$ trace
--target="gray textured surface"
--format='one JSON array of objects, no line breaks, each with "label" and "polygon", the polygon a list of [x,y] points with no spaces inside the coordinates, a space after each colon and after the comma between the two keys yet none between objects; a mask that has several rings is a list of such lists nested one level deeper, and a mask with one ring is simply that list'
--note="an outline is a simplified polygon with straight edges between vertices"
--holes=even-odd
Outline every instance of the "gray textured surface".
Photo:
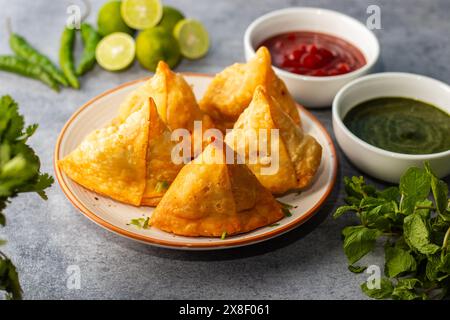
[{"label": "gray textured surface", "polygon": [[[85,218],[74,209],[56,184],[49,191],[49,199],[46,203],[33,194],[16,197],[7,210],[8,226],[0,231],[10,242],[4,249],[18,265],[26,299],[50,298],[123,299],[141,298],[152,299],[168,298],[173,299],[200,298],[239,299],[274,298],[289,299],[363,299],[359,286],[365,275],[356,276],[347,271],[345,258],[341,247],[340,230],[353,221],[348,219],[333,220],[329,215],[342,198],[341,177],[360,173],[339,154],[340,166],[336,187],[327,204],[312,221],[286,235],[259,245],[235,250],[202,253],[169,251],[136,243],[105,231]],[[350,0],[290,1],[184,0],[172,1],[167,2],[182,9],[187,16],[202,19],[211,34],[212,46],[207,58],[194,62],[184,61],[176,70],[213,73],[234,62],[243,60],[242,38],[245,28],[253,19],[271,10],[296,5],[315,6],[339,10],[362,21],[366,20],[366,9],[369,4],[379,4],[382,10],[382,29],[376,32],[381,44],[382,70],[407,71],[428,75],[450,83],[450,18],[450,4],[449,0],[362,1]],[[82,91],[64,90],[58,95],[39,83],[6,73],[0,73],[0,94],[10,94],[17,100],[28,122],[37,122],[41,125],[31,142],[42,159],[44,171],[53,172],[52,163],[53,149],[58,133],[69,116],[83,103],[92,97],[123,82],[146,76],[147,72],[136,65],[124,73],[109,73],[97,68],[82,79]],[[14,29],[55,60],[60,32],[66,18],[65,9],[69,1],[22,0],[17,1],[0,0],[0,26],[11,16]],[[70,265],[79,265],[82,277],[80,290],[69,290],[66,285],[66,268]],[[329,110],[312,112],[331,130],[331,115]],[[0,27],[0,53],[9,53],[6,30]],[[95,13],[103,1],[95,1],[89,21],[95,21]]]}]

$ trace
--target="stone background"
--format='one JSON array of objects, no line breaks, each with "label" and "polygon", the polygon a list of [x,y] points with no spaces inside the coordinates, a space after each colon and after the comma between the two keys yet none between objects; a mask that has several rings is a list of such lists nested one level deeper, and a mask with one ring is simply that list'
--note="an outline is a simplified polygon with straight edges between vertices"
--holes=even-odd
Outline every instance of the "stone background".
[{"label": "stone background", "polygon": [[[9,244],[1,249],[11,256],[19,269],[22,285],[27,299],[215,299],[364,299],[359,287],[367,275],[354,275],[348,271],[340,236],[341,229],[353,222],[353,218],[332,219],[330,215],[342,201],[343,191],[341,187],[342,177],[361,174],[339,153],[340,168],[334,192],[314,219],[283,236],[258,245],[232,250],[213,252],[185,252],[160,249],[130,241],[102,229],[91,222],[73,208],[56,183],[48,192],[50,200],[43,202],[34,194],[21,195],[13,200],[6,210],[8,226],[0,230],[0,237],[8,239]],[[381,43],[381,62],[378,70],[415,72],[450,83],[450,2],[446,0],[361,0],[272,0],[223,0],[219,1],[197,0],[168,0],[164,3],[178,7],[189,17],[200,19],[207,27],[211,36],[211,50],[205,59],[192,62],[185,60],[178,66],[177,71],[215,73],[234,62],[244,60],[242,41],[244,31],[252,20],[272,10],[292,6],[314,6],[338,10],[364,22],[367,18],[366,9],[370,4],[380,5],[382,12],[382,30],[375,31]],[[44,172],[53,172],[52,161],[54,145],[60,130],[72,113],[87,100],[118,84],[149,75],[137,63],[129,70],[122,73],[110,73],[97,68],[82,79],[82,89],[78,91],[67,89],[57,94],[40,83],[0,71],[0,95],[10,94],[18,101],[28,123],[38,122],[40,126],[31,143],[41,157]],[[56,61],[60,34],[66,19],[66,8],[70,1],[30,0],[0,0],[0,54],[9,53],[6,29],[2,26],[7,17],[11,17],[14,30],[24,36],[35,46]],[[79,265],[82,277],[80,290],[69,290],[66,285],[68,265]],[[331,133],[331,111],[327,109],[313,112]],[[93,11],[87,21],[95,22],[97,11],[104,1],[93,1]],[[373,256],[374,261],[381,261],[382,253]]]}]

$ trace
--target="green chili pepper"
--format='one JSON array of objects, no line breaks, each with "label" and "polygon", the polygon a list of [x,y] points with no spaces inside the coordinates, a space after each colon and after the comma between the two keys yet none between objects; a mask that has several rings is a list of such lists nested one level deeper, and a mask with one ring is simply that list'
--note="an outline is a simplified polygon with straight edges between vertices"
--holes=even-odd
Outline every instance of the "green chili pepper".
[{"label": "green chili pepper", "polygon": [[17,34],[12,33],[9,40],[10,46],[14,53],[20,57],[24,59],[33,64],[36,64],[40,66],[50,75],[58,82],[62,85],[66,86],[68,85],[67,81],[62,73],[51,61],[51,60],[42,54],[30,45],[26,40],[26,39]]},{"label": "green chili pepper", "polygon": [[60,66],[66,78],[71,86],[76,89],[80,87],[75,71],[73,52],[74,45],[75,39],[75,32],[76,32],[74,28],[72,29],[65,27],[61,37],[59,56]]},{"label": "green chili pepper", "polygon": [[0,56],[0,70],[18,74],[31,78],[39,80],[47,85],[56,91],[60,91],[59,90],[58,82],[48,73],[40,66],[32,63],[20,57],[7,55],[2,55],[4,56]]},{"label": "green chili pepper", "polygon": [[83,40],[84,48],[80,60],[79,64],[76,70],[76,75],[80,76],[91,70],[94,66],[96,61],[95,52],[97,45],[101,39],[101,35],[88,23],[82,23],[81,28],[82,42]]}]

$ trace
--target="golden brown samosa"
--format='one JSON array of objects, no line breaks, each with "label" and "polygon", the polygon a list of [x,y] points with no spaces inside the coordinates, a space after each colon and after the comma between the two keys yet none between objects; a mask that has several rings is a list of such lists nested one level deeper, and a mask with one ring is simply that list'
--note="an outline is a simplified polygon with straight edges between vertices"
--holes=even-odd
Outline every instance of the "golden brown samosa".
[{"label": "golden brown samosa", "polygon": [[215,124],[223,131],[227,128],[231,129],[234,123],[251,102],[255,88],[261,85],[265,87],[269,94],[277,100],[281,107],[293,120],[296,124],[300,124],[300,117],[295,102],[288,91],[284,83],[275,73],[272,68],[270,53],[266,47],[260,47],[256,53],[255,57],[245,64],[237,63],[228,67],[216,75],[208,87],[206,92],[200,102],[200,108],[212,117]]},{"label": "golden brown samosa", "polygon": [[182,128],[186,129],[192,133],[194,126],[194,121],[198,120],[203,122],[203,130],[214,127],[210,117],[200,110],[191,87],[181,74],[174,73],[164,61],[160,61],[157,67],[156,72],[151,78],[129,95],[125,101],[121,104],[119,111],[119,118],[122,119],[127,117],[134,109],[138,108],[150,97],[154,100],[160,117],[170,130]]},{"label": "golden brown samosa", "polygon": [[[186,236],[207,236],[218,237],[225,233],[231,235],[250,231],[273,223],[281,219],[284,215],[279,204],[273,197],[271,193],[262,186],[248,168],[243,164],[226,164],[225,150],[217,148],[217,141],[208,146],[200,156],[184,166],[152,214],[150,221],[151,225],[165,231]],[[222,159],[216,162],[218,154]]]},{"label": "golden brown samosa", "polygon": [[172,150],[177,143],[171,140],[171,132],[160,118],[152,99],[150,97],[150,120],[149,137],[147,157],[146,184],[145,190],[142,198],[141,205],[156,206],[159,202],[165,192],[183,166],[183,164],[176,164],[172,161],[171,156]]},{"label": "golden brown samosa", "polygon": [[[228,145],[236,150],[262,184],[274,194],[281,194],[293,189],[304,188],[310,184],[321,162],[322,148],[318,142],[311,136],[304,133],[301,127],[296,125],[293,121],[282,109],[276,99],[270,96],[263,86],[259,86],[255,91],[252,101],[236,122],[232,131],[227,134],[225,140]],[[259,158],[266,154],[271,162],[263,162],[261,158],[255,163],[250,162],[250,155],[257,154]],[[271,136],[271,129],[278,129],[278,135]],[[261,151],[260,143],[268,148],[266,153]],[[273,168],[269,173],[268,168]],[[263,143],[266,138],[267,144]],[[272,146],[274,150],[270,153]]]},{"label": "golden brown samosa", "polygon": [[150,112],[149,103],[147,102],[133,112],[126,118],[121,121],[117,120],[112,124],[100,129],[96,130],[87,136],[75,150],[58,162],[59,167],[73,180],[88,189],[122,202],[138,206],[141,202],[146,183],[146,157],[148,146],[149,124]]}]

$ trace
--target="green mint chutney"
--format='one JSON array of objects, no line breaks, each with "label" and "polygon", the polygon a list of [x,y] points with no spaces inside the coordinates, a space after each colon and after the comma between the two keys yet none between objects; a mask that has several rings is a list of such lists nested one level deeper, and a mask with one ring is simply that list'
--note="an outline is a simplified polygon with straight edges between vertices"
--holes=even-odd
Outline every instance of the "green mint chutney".
[{"label": "green mint chutney", "polygon": [[384,97],[374,99],[360,103],[351,109],[345,116],[343,120],[346,127],[356,136],[370,144],[385,150],[399,153],[410,154],[431,154],[450,150],[450,115],[432,105],[421,101],[408,98],[396,97]]}]

